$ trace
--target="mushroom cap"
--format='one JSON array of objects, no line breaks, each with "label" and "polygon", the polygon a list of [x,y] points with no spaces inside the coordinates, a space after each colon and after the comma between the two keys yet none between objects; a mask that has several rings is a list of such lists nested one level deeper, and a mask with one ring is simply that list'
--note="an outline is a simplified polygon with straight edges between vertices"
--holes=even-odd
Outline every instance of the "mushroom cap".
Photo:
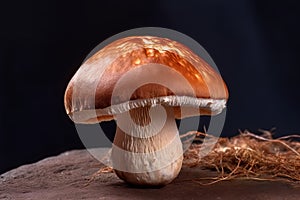
[{"label": "mushroom cap", "polygon": [[[124,112],[136,107],[159,104],[164,104],[173,106],[176,118],[182,118],[197,115],[211,115],[220,113],[225,108],[228,97],[228,92],[227,87],[222,78],[210,65],[184,45],[176,41],[165,38],[150,36],[132,36],[119,39],[107,45],[85,61],[78,70],[69,83],[65,92],[64,101],[66,112],[75,123],[96,123],[113,119],[113,115]],[[186,85],[176,84],[177,80],[172,80],[172,75],[169,80],[175,84],[171,89],[163,85],[154,82],[143,85],[132,92],[129,97],[125,86],[121,87],[116,95],[114,92],[118,82],[125,74],[134,69],[137,80],[150,74],[160,76],[165,76],[165,73],[178,74],[185,79],[192,90],[188,89]],[[181,114],[181,106],[193,108],[192,110]],[[161,70],[166,68],[170,70]]]}]

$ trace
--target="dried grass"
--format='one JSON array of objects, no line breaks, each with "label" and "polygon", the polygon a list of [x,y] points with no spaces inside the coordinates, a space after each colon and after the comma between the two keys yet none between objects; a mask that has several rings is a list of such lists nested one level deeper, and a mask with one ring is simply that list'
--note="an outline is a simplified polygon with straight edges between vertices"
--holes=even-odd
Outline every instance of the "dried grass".
[{"label": "dried grass", "polygon": [[[300,186],[300,142],[298,142],[300,135],[291,135],[275,139],[272,137],[272,133],[269,131],[261,131],[263,135],[258,135],[251,133],[247,130],[232,138],[217,138],[211,135],[199,132],[190,132],[182,136],[183,138],[196,134],[196,140],[199,143],[193,143],[184,155],[184,165],[190,167],[200,167],[200,168],[216,170],[218,173],[218,177],[209,177],[195,178],[194,181],[203,185],[210,185],[221,181],[235,179],[267,180],[270,181],[282,181],[294,184]],[[200,150],[201,148],[209,147],[211,144],[212,151],[207,155],[203,157]],[[205,137],[206,142],[202,143]]]},{"label": "dried grass", "polygon": [[[181,136],[184,142],[184,145],[189,145],[193,139],[194,141],[185,153],[184,156],[183,165],[187,167],[198,167],[202,169],[208,169],[216,171],[218,175],[215,177],[196,177],[191,181],[203,185],[209,185],[217,183],[221,181],[236,179],[242,179],[264,181],[277,181],[286,182],[292,184],[293,186],[300,187],[300,135],[291,135],[274,139],[271,131],[261,130],[262,135],[257,135],[248,131],[240,132],[240,134],[231,138],[218,138],[211,135],[199,132],[189,132]],[[87,185],[96,180],[102,173],[112,173],[114,170],[110,167],[103,167],[93,175],[88,181]],[[213,149],[208,154],[204,156],[201,149],[209,149]],[[204,138],[205,138],[205,142],[203,143]]]}]

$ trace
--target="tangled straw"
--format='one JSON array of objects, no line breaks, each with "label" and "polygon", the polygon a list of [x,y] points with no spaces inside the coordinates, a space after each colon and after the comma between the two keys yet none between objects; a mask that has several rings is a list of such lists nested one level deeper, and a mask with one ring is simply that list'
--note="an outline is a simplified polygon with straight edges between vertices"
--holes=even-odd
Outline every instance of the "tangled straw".
[{"label": "tangled straw", "polygon": [[[191,181],[193,181],[202,185],[210,185],[222,181],[236,179],[261,180],[268,181],[280,181],[290,183],[298,187],[300,186],[300,142],[296,141],[300,139],[300,135],[290,135],[275,139],[272,136],[272,132],[262,130],[263,135],[258,135],[245,131],[234,137],[230,138],[218,138],[208,134],[194,131],[181,135],[181,139],[184,141],[183,145],[187,145],[191,143],[190,140],[194,139],[194,143],[187,150],[184,155],[183,165],[187,167],[197,167],[203,169],[208,169],[217,171],[217,177],[196,177]],[[113,167],[104,167],[91,176],[87,184],[94,181],[103,173],[109,173],[113,172]],[[203,156],[201,149],[206,149],[204,148],[213,149],[207,155]],[[205,143],[203,143],[204,137],[205,139]],[[192,137],[196,135],[196,138]]]},{"label": "tangled straw", "polygon": [[[295,141],[300,138],[300,135],[291,135],[275,139],[272,137],[272,133],[269,131],[263,131],[261,136],[245,131],[234,137],[230,138],[217,138],[211,135],[199,132],[192,132],[182,135],[182,138],[197,134],[196,141],[200,141],[197,143],[193,143],[184,155],[184,165],[188,167],[199,167],[205,169],[210,169],[218,171],[218,177],[206,177],[196,178],[195,181],[203,185],[210,185],[224,180],[239,179],[264,180],[273,181],[282,181],[292,183],[296,185],[300,184],[300,142]],[[200,150],[202,148],[208,147],[213,144],[211,153],[203,157]],[[205,136],[207,142],[202,143]]]}]

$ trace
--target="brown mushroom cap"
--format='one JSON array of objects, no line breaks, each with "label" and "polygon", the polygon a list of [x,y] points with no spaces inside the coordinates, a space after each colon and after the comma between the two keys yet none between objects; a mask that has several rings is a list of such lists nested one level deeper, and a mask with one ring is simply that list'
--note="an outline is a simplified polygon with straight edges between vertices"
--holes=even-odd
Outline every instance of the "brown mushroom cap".
[{"label": "brown mushroom cap", "polygon": [[[180,115],[180,106],[186,105],[199,108],[201,115],[208,115],[220,113],[225,106],[228,96],[228,91],[226,85],[220,75],[206,62],[181,43],[166,38],[162,38],[151,36],[133,36],[120,39],[111,43],[99,51],[83,63],[70,82],[66,89],[64,102],[67,113],[74,122],[81,123],[96,123],[101,121],[113,119],[113,115],[122,112],[128,111],[129,109],[154,103],[157,104],[165,104],[173,106],[175,111],[175,116],[178,118],[186,117]],[[129,101],[120,94],[117,101],[111,106],[113,91],[119,79],[129,71],[151,63],[156,64],[160,64],[171,68],[177,72],[188,81],[194,92],[193,94],[183,86],[171,90],[160,85],[154,84],[145,85],[137,89],[131,96]],[[195,115],[199,115],[199,113],[191,113],[190,116]]]}]

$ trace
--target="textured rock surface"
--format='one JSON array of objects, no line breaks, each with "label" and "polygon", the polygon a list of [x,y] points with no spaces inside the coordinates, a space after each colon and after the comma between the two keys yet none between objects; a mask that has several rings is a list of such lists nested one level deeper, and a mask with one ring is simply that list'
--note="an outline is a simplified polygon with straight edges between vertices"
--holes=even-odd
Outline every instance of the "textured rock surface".
[{"label": "textured rock surface", "polygon": [[207,176],[209,172],[213,176],[213,172],[196,169],[192,169],[184,168],[177,179],[168,186],[158,189],[150,189],[132,188],[120,180],[112,173],[107,173],[101,174],[97,179],[86,186],[85,185],[91,177],[100,168],[104,166],[96,160],[85,150],[75,150],[53,157],[46,159],[34,164],[23,166],[8,172],[0,176],[0,199],[61,199],[163,199],[215,199],[219,200],[226,199],[264,199],[262,200],[275,199],[300,199],[300,188],[294,188],[283,183],[275,182],[249,181],[243,181],[239,180],[231,181],[226,181],[208,186],[202,186],[190,180],[193,178]]}]

